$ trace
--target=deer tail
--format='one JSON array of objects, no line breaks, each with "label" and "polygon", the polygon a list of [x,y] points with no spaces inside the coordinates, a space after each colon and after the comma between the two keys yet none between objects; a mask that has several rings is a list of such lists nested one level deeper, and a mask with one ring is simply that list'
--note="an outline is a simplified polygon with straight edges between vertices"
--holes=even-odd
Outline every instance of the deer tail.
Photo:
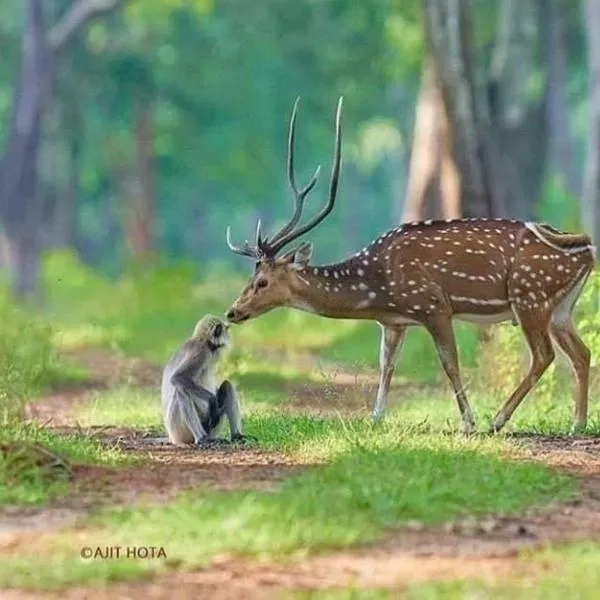
[{"label": "deer tail", "polygon": [[557,250],[570,254],[574,254],[589,251],[595,261],[596,255],[596,248],[592,243],[591,237],[586,234],[575,234],[562,232],[546,224],[528,222],[524,225],[530,232],[547,245]]}]

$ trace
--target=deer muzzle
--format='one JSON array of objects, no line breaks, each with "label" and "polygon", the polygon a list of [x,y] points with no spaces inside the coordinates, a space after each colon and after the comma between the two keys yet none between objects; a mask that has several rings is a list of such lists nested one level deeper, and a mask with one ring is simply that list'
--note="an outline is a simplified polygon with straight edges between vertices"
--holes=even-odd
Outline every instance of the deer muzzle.
[{"label": "deer muzzle", "polygon": [[232,324],[237,324],[247,320],[250,318],[250,315],[243,312],[233,307],[227,311],[225,316],[228,322]]}]

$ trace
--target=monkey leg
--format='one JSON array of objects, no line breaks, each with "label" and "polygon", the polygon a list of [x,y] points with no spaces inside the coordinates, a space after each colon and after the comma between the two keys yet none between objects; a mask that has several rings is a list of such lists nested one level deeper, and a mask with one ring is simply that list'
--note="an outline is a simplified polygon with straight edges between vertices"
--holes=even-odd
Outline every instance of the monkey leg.
[{"label": "monkey leg", "polygon": [[254,437],[243,434],[242,430],[241,413],[237,396],[234,388],[230,381],[226,380],[221,383],[216,393],[217,403],[222,412],[228,419],[230,428],[232,441],[255,441]]},{"label": "monkey leg", "polygon": [[208,413],[208,402],[204,400],[176,392],[174,396],[173,401],[176,405],[173,410],[168,412],[172,415],[168,429],[170,437],[174,443],[192,443],[197,444],[207,437],[207,432],[203,425],[201,415]]},{"label": "monkey leg", "polygon": [[190,404],[200,424],[200,434],[194,437],[194,445],[197,447],[213,447],[217,445],[229,444],[229,440],[214,437],[215,431],[219,424],[222,417],[221,411],[219,410],[216,396],[212,395],[211,399],[207,400],[193,395],[190,400]]}]

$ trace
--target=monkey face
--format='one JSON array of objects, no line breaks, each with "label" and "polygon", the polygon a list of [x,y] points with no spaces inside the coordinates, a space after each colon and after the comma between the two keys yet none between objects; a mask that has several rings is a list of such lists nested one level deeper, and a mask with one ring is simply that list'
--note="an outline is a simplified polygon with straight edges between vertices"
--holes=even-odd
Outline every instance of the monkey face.
[{"label": "monkey face", "polygon": [[214,323],[212,331],[212,344],[217,348],[229,346],[230,342],[230,338],[228,329],[229,325],[219,319]]},{"label": "monkey face", "polygon": [[227,346],[230,344],[229,325],[219,318],[212,315],[206,315],[196,325],[193,336],[196,339],[206,340],[208,343],[215,348],[222,348]]}]

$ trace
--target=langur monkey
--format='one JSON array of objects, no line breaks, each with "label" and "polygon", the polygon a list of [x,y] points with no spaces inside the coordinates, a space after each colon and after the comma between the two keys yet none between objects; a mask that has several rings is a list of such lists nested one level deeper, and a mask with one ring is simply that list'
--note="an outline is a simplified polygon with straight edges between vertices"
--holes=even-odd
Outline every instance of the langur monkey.
[{"label": "langur monkey", "polygon": [[241,441],[253,439],[242,433],[240,409],[234,388],[228,380],[223,381],[217,388],[215,377],[216,364],[222,352],[230,343],[227,324],[215,316],[207,315],[196,324],[193,334],[173,355],[168,361],[163,371],[161,390],[162,409],[165,427],[170,441],[174,444],[193,444],[197,446],[209,446],[229,442],[225,439],[213,437],[222,423],[225,415],[229,423],[232,441]]}]

